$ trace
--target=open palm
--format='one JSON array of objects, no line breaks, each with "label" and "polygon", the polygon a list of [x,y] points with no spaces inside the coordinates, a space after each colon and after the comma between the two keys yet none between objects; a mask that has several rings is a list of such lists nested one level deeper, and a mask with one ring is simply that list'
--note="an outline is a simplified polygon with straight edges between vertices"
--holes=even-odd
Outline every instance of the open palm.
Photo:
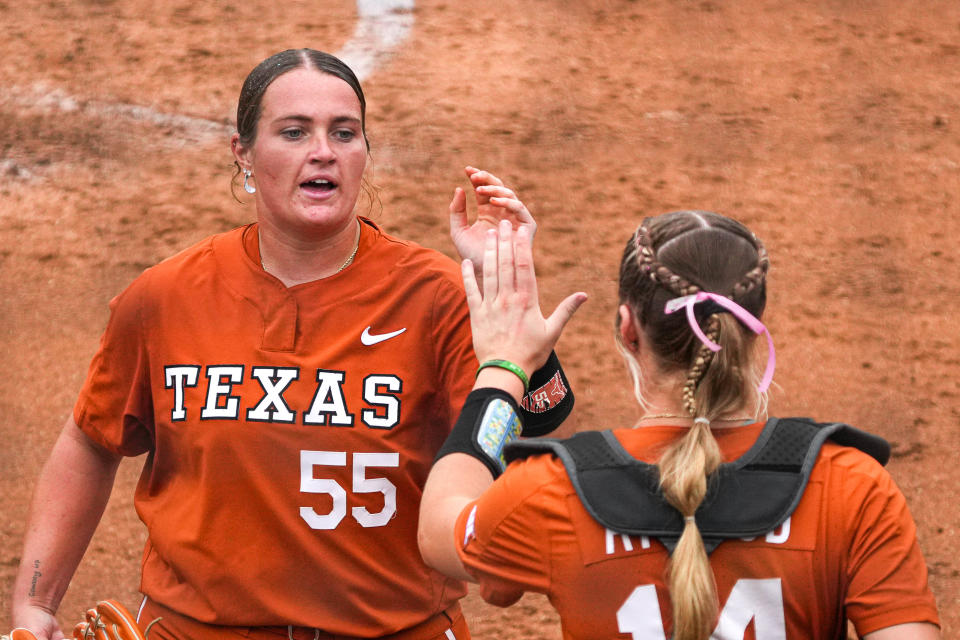
[{"label": "open palm", "polygon": [[472,167],[466,167],[465,172],[473,187],[477,210],[476,220],[469,224],[466,202],[466,194],[462,188],[457,188],[450,204],[450,234],[461,259],[469,259],[477,268],[477,276],[482,277],[480,268],[483,263],[485,240],[489,231],[496,230],[503,219],[509,222],[514,232],[524,226],[529,232],[529,236],[532,240],[537,228],[536,222],[522,201],[496,176],[488,172]]}]

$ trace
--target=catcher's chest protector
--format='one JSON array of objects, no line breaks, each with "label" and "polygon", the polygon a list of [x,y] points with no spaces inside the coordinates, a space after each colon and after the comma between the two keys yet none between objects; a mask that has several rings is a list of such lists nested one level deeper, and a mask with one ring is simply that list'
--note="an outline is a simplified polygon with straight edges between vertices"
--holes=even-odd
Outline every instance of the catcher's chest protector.
[{"label": "catcher's chest protector", "polygon": [[[753,446],[739,460],[722,464],[708,480],[708,492],[694,516],[709,554],[725,539],[753,537],[766,534],[780,526],[795,509],[803,493],[821,446],[828,437],[839,444],[858,448],[886,465],[891,447],[884,439],[841,423],[817,423],[805,418],[770,418]],[[509,461],[549,451],[560,458],[585,508],[602,526],[619,533],[657,537],[672,553],[685,522],[680,513],[666,501],[659,489],[659,474],[656,466],[636,460],[622,446],[610,431],[581,432],[567,440],[545,439],[520,441],[508,445],[505,457]]]}]

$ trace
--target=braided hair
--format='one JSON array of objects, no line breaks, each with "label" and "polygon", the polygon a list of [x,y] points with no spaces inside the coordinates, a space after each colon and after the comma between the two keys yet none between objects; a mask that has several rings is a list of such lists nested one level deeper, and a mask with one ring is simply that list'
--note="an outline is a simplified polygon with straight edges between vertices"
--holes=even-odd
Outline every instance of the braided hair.
[{"label": "braided hair", "polygon": [[[768,255],[761,242],[741,223],[716,213],[690,210],[669,213],[646,219],[626,244],[620,269],[619,299],[633,311],[662,372],[686,371],[682,397],[683,407],[695,422],[683,437],[671,442],[658,461],[661,489],[669,503],[685,517],[685,526],[668,566],[668,583],[673,604],[673,637],[678,640],[703,640],[710,635],[719,610],[716,587],[703,542],[693,516],[706,494],[707,478],[723,460],[709,426],[711,420],[759,403],[755,389],[759,379],[753,354],[755,335],[713,301],[694,306],[695,317],[708,339],[722,347],[715,353],[694,335],[683,313],[665,314],[667,300],[704,291],[727,296],[756,317],[761,317],[766,301],[766,277],[769,267]],[[620,344],[633,376],[637,398],[643,403],[640,365]]]}]

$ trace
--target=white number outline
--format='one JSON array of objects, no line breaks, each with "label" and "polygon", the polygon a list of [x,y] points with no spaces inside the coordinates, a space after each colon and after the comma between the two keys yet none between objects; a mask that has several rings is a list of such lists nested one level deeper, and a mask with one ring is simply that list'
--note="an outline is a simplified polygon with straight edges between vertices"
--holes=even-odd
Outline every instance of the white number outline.
[{"label": "white number outline", "polygon": [[[347,515],[347,492],[336,480],[329,478],[318,478],[313,475],[316,466],[346,467],[347,452],[342,451],[322,451],[300,450],[300,493],[331,495],[332,500],[331,511],[325,514],[318,514],[314,508],[301,506],[299,510],[300,516],[313,530],[334,530]],[[367,470],[372,467],[399,468],[399,452],[383,453],[353,453],[352,492],[356,494],[381,493],[384,499],[384,506],[380,511],[372,513],[364,506],[354,506],[351,510],[352,517],[364,528],[385,526],[396,514],[396,486],[386,477],[367,477]]]},{"label": "white number outline", "polygon": [[[720,614],[717,626],[711,636],[711,640],[741,640],[749,623],[753,620],[757,640],[786,640],[786,630],[781,578],[761,579],[744,579],[737,580]],[[622,633],[630,633],[632,640],[666,640],[655,585],[648,584],[636,587],[616,612],[618,629]]]}]

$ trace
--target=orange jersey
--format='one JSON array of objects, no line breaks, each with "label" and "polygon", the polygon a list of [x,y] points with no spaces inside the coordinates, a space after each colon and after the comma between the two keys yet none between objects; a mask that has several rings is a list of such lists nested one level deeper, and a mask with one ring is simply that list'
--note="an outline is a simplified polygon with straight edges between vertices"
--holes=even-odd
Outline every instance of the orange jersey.
[{"label": "orange jersey", "polygon": [[[915,527],[903,497],[885,469],[864,453],[828,442],[822,448],[805,491],[795,511],[783,525],[762,538],[724,541],[710,556],[720,603],[720,616],[714,637],[728,640],[825,639],[846,638],[846,618],[852,620],[860,635],[903,622],[938,622],[935,602],[927,583],[927,572],[916,538]],[[538,455],[512,464],[481,498],[466,507],[458,519],[455,534],[462,562],[480,583],[485,600],[506,607],[528,590],[546,594],[560,615],[564,638],[670,638],[671,603],[664,576],[669,553],[657,539],[617,534],[597,523],[583,507],[562,463],[551,455]],[[654,463],[663,445],[683,432],[677,426],[615,431],[624,448],[639,459]],[[753,444],[764,425],[714,430],[726,461],[738,458]]]},{"label": "orange jersey", "polygon": [[349,636],[380,636],[410,627],[442,611],[465,594],[465,586],[430,569],[420,559],[416,539],[418,508],[427,472],[472,385],[477,366],[458,264],[437,252],[392,238],[364,219],[356,260],[340,274],[289,288],[261,269],[256,224],[214,236],[148,270],[111,303],[111,318],[74,412],[79,427],[103,447],[130,456],[148,453],[134,501],[149,534],[143,558],[142,591],[153,601],[203,622],[222,625],[297,625]]}]

